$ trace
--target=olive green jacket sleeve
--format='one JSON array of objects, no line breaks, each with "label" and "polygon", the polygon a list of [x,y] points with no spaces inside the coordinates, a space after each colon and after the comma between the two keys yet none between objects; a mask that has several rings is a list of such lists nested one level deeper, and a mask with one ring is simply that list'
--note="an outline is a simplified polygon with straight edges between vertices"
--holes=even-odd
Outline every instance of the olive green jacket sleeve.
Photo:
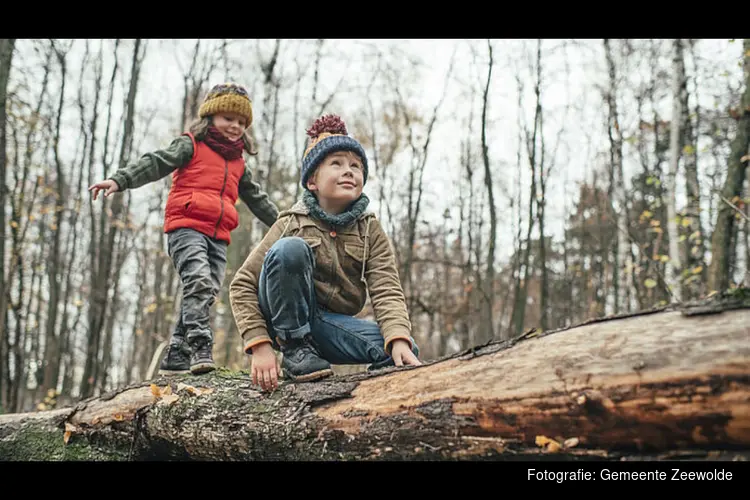
[{"label": "olive green jacket sleeve", "polygon": [[120,191],[128,189],[135,189],[149,183],[154,182],[165,177],[177,169],[188,163],[193,158],[193,145],[189,136],[183,135],[174,139],[166,148],[147,153],[140,157],[137,161],[117,170],[110,178],[116,182]]},{"label": "olive green jacket sleeve", "polygon": [[257,218],[261,220],[266,226],[271,227],[277,219],[279,211],[277,207],[271,200],[268,194],[262,190],[260,185],[253,180],[252,174],[250,168],[246,164],[244,173],[239,183],[239,197],[244,202]]}]

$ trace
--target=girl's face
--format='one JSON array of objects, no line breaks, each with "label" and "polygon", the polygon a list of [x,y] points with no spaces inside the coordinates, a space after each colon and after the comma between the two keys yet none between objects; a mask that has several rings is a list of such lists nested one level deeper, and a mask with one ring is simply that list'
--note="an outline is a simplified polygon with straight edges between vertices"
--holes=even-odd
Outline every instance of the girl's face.
[{"label": "girl's face", "polygon": [[228,112],[214,115],[213,118],[213,124],[225,137],[231,141],[235,141],[241,138],[247,126],[246,118],[235,113]]}]

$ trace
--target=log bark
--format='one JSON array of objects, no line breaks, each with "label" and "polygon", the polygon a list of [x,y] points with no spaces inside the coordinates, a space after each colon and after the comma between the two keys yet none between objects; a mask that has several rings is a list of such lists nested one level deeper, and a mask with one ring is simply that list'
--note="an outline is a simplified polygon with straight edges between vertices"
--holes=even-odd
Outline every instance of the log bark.
[{"label": "log bark", "polygon": [[75,407],[45,412],[0,416],[0,458],[4,460],[426,460],[550,458],[558,459],[750,458],[750,291],[742,289],[701,302],[597,320],[568,329],[548,332],[530,331],[514,339],[490,343],[417,367],[404,367],[337,377],[313,383],[283,383],[271,394],[253,387],[249,374],[220,369],[208,375],[159,378],[128,386],[106,395],[81,401]]}]

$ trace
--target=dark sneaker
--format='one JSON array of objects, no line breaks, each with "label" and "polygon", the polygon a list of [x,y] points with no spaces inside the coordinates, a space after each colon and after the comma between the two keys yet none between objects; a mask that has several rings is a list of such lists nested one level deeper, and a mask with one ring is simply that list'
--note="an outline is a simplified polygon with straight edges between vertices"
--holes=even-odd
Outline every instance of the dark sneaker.
[{"label": "dark sneaker", "polygon": [[295,340],[288,342],[281,346],[281,350],[283,354],[282,365],[284,376],[294,381],[302,382],[316,380],[334,375],[329,362],[321,358],[318,352],[312,344],[311,338],[308,334],[303,340]]},{"label": "dark sneaker", "polygon": [[180,344],[171,344],[167,346],[166,353],[161,362],[159,372],[160,375],[186,374],[190,372],[190,350],[186,343]]},{"label": "dark sneaker", "polygon": [[207,373],[215,369],[215,364],[212,356],[213,342],[202,342],[195,348],[190,360],[190,372],[195,375]]}]

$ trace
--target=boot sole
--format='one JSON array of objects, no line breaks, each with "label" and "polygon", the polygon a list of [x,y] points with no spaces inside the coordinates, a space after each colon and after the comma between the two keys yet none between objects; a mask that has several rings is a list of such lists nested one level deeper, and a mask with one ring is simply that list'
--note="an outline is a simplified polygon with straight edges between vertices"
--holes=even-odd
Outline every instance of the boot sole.
[{"label": "boot sole", "polygon": [[160,375],[172,375],[189,374],[191,370],[187,369],[185,370],[159,370],[158,373]]},{"label": "boot sole", "polygon": [[285,377],[293,381],[298,382],[305,382],[317,380],[331,376],[333,373],[332,369],[326,369],[318,371],[307,374],[296,376],[293,375],[286,370],[282,370]]},{"label": "boot sole", "polygon": [[216,369],[214,363],[202,363],[195,365],[191,366],[190,373],[197,375],[198,374],[202,374],[210,372]]}]

